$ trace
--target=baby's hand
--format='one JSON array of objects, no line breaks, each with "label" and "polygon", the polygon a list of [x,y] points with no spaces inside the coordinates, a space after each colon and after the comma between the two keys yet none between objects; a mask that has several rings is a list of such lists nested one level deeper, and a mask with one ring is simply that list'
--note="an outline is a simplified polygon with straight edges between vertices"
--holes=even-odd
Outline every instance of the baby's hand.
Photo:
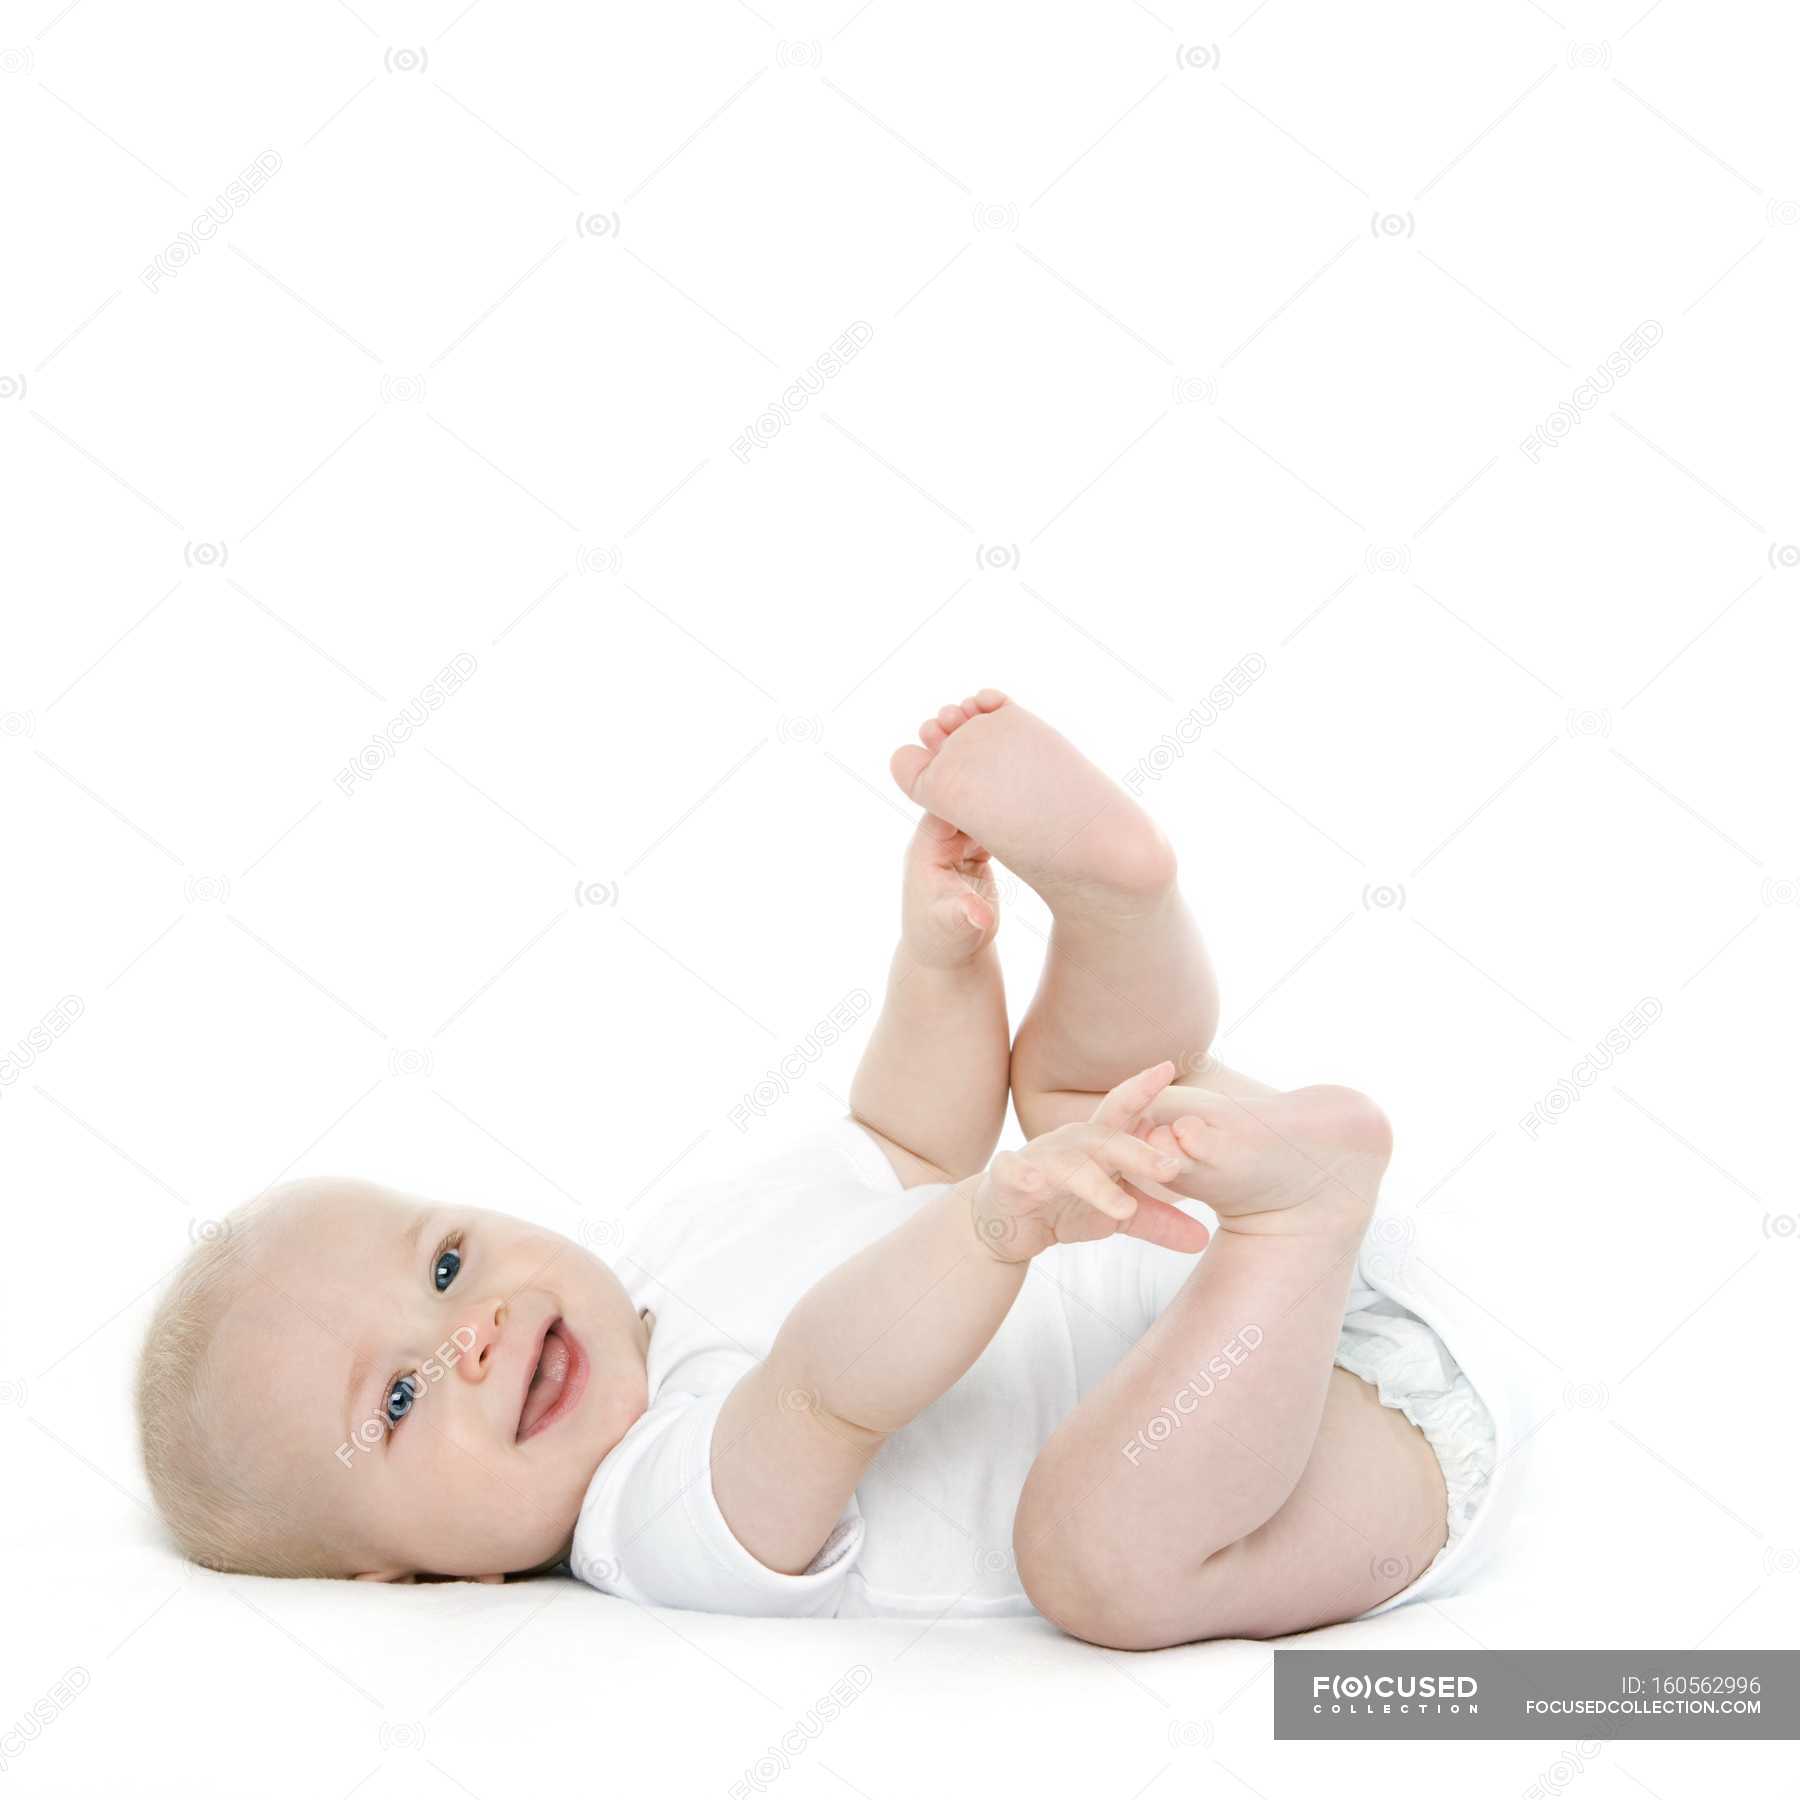
[{"label": "baby's hand", "polygon": [[1031,1140],[1021,1151],[1000,1153],[976,1181],[971,1198],[971,1213],[978,1237],[997,1261],[1024,1262],[1055,1244],[1095,1240],[1121,1231],[1188,1254],[1203,1249],[1210,1235],[1206,1227],[1157,1194],[1163,1184],[1190,1170],[1178,1146],[1154,1146],[1134,1134],[1151,1102],[1173,1079],[1174,1065],[1166,1062],[1128,1079],[1104,1098],[1089,1124],[1070,1124]]}]

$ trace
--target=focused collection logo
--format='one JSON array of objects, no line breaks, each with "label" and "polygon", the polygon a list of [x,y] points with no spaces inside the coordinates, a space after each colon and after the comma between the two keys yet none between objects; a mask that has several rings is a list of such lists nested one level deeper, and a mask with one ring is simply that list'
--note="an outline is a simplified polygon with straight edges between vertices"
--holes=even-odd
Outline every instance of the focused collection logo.
[{"label": "focused collection logo", "polygon": [[1310,1682],[1314,1715],[1339,1715],[1413,1713],[1433,1716],[1479,1712],[1479,1677],[1465,1674],[1346,1674],[1315,1675]]}]

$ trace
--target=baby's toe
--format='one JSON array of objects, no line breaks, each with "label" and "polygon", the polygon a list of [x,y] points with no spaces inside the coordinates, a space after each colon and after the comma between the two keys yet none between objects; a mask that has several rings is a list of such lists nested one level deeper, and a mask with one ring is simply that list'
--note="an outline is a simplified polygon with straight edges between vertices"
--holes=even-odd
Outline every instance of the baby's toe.
[{"label": "baby's toe", "polygon": [[969,929],[979,933],[986,933],[994,923],[993,909],[982,899],[971,893],[965,893],[954,901],[959,916]]},{"label": "baby's toe", "polygon": [[909,798],[913,797],[915,787],[931,759],[929,752],[914,745],[905,745],[896,750],[890,760],[890,770],[896,782]]}]

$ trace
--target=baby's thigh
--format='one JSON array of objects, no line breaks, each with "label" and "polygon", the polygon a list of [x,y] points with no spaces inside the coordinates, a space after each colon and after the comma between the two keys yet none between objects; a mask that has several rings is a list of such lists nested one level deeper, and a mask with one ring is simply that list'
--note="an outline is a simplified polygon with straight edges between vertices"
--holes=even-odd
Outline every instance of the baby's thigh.
[{"label": "baby's thigh", "polygon": [[1281,1636],[1351,1619],[1396,1594],[1423,1573],[1445,1542],[1449,1525],[1442,1469],[1424,1435],[1397,1410],[1382,1406],[1374,1388],[1342,1368],[1333,1368],[1319,1431],[1301,1477],[1286,1501],[1263,1525],[1189,1569],[1173,1566],[1153,1549],[1123,1550],[1103,1621],[1057,1620],[1070,1633],[1113,1648],[1147,1650],[1215,1638]]},{"label": "baby's thigh", "polygon": [[1424,1434],[1397,1409],[1382,1405],[1373,1385],[1334,1366],[1320,1428],[1301,1478],[1289,1498],[1263,1525],[1204,1565],[1193,1598],[1204,1636],[1274,1637],[1351,1619],[1390,1598],[1419,1577],[1445,1544],[1448,1528],[1444,1471]]}]

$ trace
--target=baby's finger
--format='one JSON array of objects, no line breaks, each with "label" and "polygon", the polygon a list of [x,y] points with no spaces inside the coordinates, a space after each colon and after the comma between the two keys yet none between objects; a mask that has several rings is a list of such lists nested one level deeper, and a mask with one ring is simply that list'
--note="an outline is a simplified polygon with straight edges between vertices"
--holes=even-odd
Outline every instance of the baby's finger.
[{"label": "baby's finger", "polygon": [[1140,1238],[1168,1249],[1193,1255],[1204,1249],[1210,1240],[1210,1231],[1204,1224],[1168,1202],[1146,1196],[1140,1198],[1137,1211],[1132,1219],[1121,1227],[1121,1234]]},{"label": "baby's finger", "polygon": [[1062,1179],[1065,1189],[1089,1206],[1124,1227],[1131,1218],[1140,1203],[1127,1194],[1093,1161],[1084,1159]]},{"label": "baby's finger", "polygon": [[1172,1082],[1175,1072],[1175,1063],[1166,1061],[1142,1071],[1118,1085],[1102,1099],[1092,1116],[1092,1122],[1115,1130],[1128,1131],[1139,1115]]},{"label": "baby's finger", "polygon": [[1169,1128],[1154,1123],[1148,1115],[1140,1117],[1130,1129],[1132,1136],[1167,1152],[1177,1155],[1183,1154],[1181,1146],[1175,1142],[1173,1135]]},{"label": "baby's finger", "polygon": [[1112,1132],[1095,1146],[1093,1154],[1104,1170],[1155,1191],[1181,1174],[1186,1157],[1171,1135],[1166,1145],[1148,1142],[1124,1132]]},{"label": "baby's finger", "polygon": [[1206,1121],[1219,1114],[1220,1109],[1235,1104],[1208,1090],[1190,1086],[1165,1084],[1144,1104],[1143,1115],[1152,1125],[1165,1125],[1185,1116],[1194,1117]]},{"label": "baby's finger", "polygon": [[1025,1156],[1014,1150],[997,1153],[990,1165],[990,1172],[999,1183],[1019,1193],[1031,1193],[1041,1189],[1044,1179],[1040,1170]]}]

